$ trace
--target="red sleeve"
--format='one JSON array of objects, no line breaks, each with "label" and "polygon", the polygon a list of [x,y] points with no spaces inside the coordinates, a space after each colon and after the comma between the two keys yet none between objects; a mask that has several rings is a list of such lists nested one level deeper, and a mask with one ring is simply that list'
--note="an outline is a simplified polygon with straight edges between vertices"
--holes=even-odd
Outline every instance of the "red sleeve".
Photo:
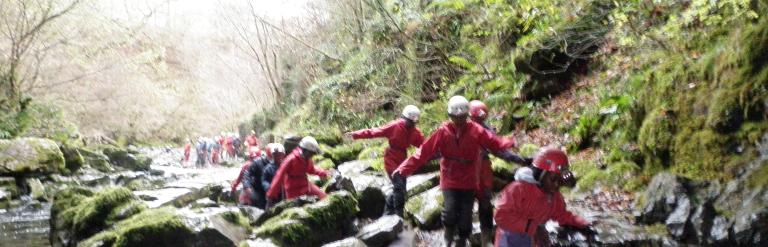
[{"label": "red sleeve", "polygon": [[440,141],[442,134],[443,128],[441,127],[432,134],[427,141],[422,144],[416,152],[399,166],[396,171],[397,172],[406,177],[418,170],[422,166],[432,159],[432,158],[439,149],[438,144]]},{"label": "red sleeve", "polygon": [[309,163],[307,167],[307,173],[317,175],[323,178],[327,177],[328,176],[328,172],[325,170],[319,167],[316,167],[313,162],[314,161],[309,160],[308,163]]},{"label": "red sleeve", "polygon": [[381,127],[361,130],[353,132],[352,133],[352,138],[355,139],[362,139],[373,138],[386,137],[389,135],[390,131],[397,123],[397,121],[396,121]]},{"label": "red sleeve", "polygon": [[411,145],[418,147],[418,146],[422,145],[424,141],[424,137],[422,132],[417,128],[416,128],[411,141]]},{"label": "red sleeve", "polygon": [[241,167],[241,170],[237,178],[233,181],[232,186],[232,191],[236,191],[236,187],[241,183],[243,176],[248,167],[248,162]]},{"label": "red sleeve", "polygon": [[563,225],[567,225],[572,226],[579,228],[585,228],[589,226],[589,222],[583,218],[579,216],[574,214],[566,209],[565,203],[562,195],[557,195],[555,203],[556,203],[555,209],[551,218]]},{"label": "red sleeve", "polygon": [[501,137],[494,134],[490,131],[484,129],[484,128],[477,126],[477,127],[482,129],[479,140],[482,147],[488,150],[492,153],[499,153],[504,151],[515,146],[515,140],[512,138]]},{"label": "red sleeve", "polygon": [[283,178],[285,175],[285,171],[290,164],[289,162],[294,159],[286,159],[280,166],[277,171],[271,182],[270,187],[266,194],[268,199],[278,199],[283,188]]}]

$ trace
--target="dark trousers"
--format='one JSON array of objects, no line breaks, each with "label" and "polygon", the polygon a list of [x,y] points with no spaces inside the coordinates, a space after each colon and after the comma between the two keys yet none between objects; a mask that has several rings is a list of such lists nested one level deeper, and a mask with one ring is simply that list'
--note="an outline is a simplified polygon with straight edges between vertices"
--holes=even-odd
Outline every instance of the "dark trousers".
[{"label": "dark trousers", "polygon": [[493,206],[491,202],[492,197],[492,193],[491,189],[482,189],[482,195],[477,195],[478,205],[478,213],[480,224],[482,229],[493,229]]},{"label": "dark trousers", "polygon": [[465,240],[470,236],[472,228],[472,212],[475,196],[475,190],[449,189],[443,189],[444,207],[442,214],[442,220],[444,227],[456,229],[459,239]]},{"label": "dark trousers", "polygon": [[394,177],[390,176],[390,180],[393,185],[393,189],[392,193],[387,196],[385,204],[385,215],[391,215],[396,214],[399,216],[403,217],[404,207],[405,202],[406,198],[406,180],[402,176]]}]

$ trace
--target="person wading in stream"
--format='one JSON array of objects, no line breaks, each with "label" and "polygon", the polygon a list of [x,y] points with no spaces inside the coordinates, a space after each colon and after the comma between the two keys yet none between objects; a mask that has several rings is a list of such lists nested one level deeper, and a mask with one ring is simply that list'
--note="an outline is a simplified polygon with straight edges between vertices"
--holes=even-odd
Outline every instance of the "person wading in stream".
[{"label": "person wading in stream", "polygon": [[[389,146],[384,153],[384,163],[387,176],[391,179],[390,175],[407,157],[407,147],[412,146],[417,147],[423,143],[424,139],[423,135],[420,130],[416,127],[420,114],[420,110],[414,105],[408,105],[403,110],[401,118],[393,121],[381,127],[356,131],[344,134],[347,138],[356,139],[379,138],[383,137],[388,139]],[[386,197],[385,215],[397,214],[402,217],[403,213],[405,198],[405,193],[392,193]]]},{"label": "person wading in stream", "polygon": [[[440,171],[440,186],[443,192],[444,206],[441,217],[445,230],[444,238],[447,246],[452,246],[455,233],[458,233],[458,240],[455,246],[465,246],[472,229],[472,209],[477,183],[477,162],[481,149],[486,149],[494,153],[500,153],[514,145],[514,141],[491,134],[478,124],[467,120],[469,107],[469,102],[463,96],[454,96],[449,100],[447,110],[451,120],[442,124],[420,147],[418,151],[406,160],[393,172],[392,177],[395,186],[404,185],[405,178],[413,173],[426,163],[437,153],[441,154]],[[395,191],[405,191],[405,187],[395,188]]]},{"label": "person wading in stream", "polygon": [[555,148],[545,148],[535,156],[532,166],[519,168],[515,174],[515,181],[506,186],[500,193],[500,197],[497,201],[497,209],[494,219],[498,225],[496,233],[495,247],[504,247],[534,246],[533,237],[538,226],[551,219],[556,221],[562,225],[567,225],[585,229],[592,225],[584,219],[566,210],[566,205],[562,195],[559,191],[560,184],[571,176],[567,169],[569,165],[568,158],[565,152]]},{"label": "person wading in stream", "polygon": [[[476,161],[477,173],[478,174],[477,187],[475,197],[478,202],[478,214],[481,227],[481,240],[482,246],[486,246],[491,242],[493,234],[493,204],[491,204],[493,184],[493,174],[488,149],[482,149],[480,156]],[[482,101],[474,100],[469,103],[469,115],[471,120],[481,126],[495,136],[497,132],[491,127],[485,123],[488,113],[488,108]],[[507,150],[501,153],[491,153],[494,155],[508,162],[512,162],[524,165],[531,165],[532,159],[519,156]]]},{"label": "person wading in stream", "polygon": [[307,179],[307,174],[313,174],[324,178],[328,178],[328,171],[315,166],[312,160],[313,155],[322,154],[318,144],[314,137],[308,136],[301,139],[299,143],[299,147],[290,153],[281,164],[277,172],[267,193],[267,208],[271,207],[279,198],[281,192],[284,192],[285,199],[292,199],[304,195],[311,195],[316,196],[320,199],[326,198],[326,194],[319,188]]},{"label": "person wading in stream", "polygon": [[239,204],[244,205],[257,206],[256,203],[261,203],[261,208],[263,208],[266,202],[263,196],[261,197],[261,201],[255,201],[252,199],[256,199],[257,195],[254,195],[254,192],[258,192],[251,189],[243,181],[250,166],[254,164],[256,160],[260,158],[260,154],[259,156],[256,151],[250,154],[249,159],[245,161],[241,167],[241,170],[237,178],[233,182],[231,188],[231,192],[234,196],[234,192],[237,191],[237,187],[242,181],[243,183],[243,188],[238,198]]},{"label": "person wading in stream", "polygon": [[[265,157],[255,153],[253,154],[257,156],[245,171],[243,180],[244,190],[248,190],[250,196],[250,200],[253,206],[264,209],[266,205],[266,198],[265,194],[268,188],[269,187],[262,184],[265,168],[272,164],[272,163],[281,162],[285,156],[285,152],[281,144],[276,144],[277,146],[274,145],[268,148]],[[259,149],[255,146],[252,146],[251,149]]]}]

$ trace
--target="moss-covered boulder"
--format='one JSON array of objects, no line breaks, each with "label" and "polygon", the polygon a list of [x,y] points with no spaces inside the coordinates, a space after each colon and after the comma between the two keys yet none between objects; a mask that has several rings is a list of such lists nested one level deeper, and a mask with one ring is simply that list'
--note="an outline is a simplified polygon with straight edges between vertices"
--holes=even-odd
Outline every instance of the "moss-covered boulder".
[{"label": "moss-covered boulder", "polygon": [[642,123],[638,136],[638,144],[641,151],[645,154],[646,160],[646,165],[654,167],[660,167],[669,164],[670,154],[672,147],[675,130],[674,123],[672,120],[672,114],[664,109],[655,109],[647,115]]},{"label": "moss-covered boulder", "polygon": [[357,198],[360,210],[358,213],[358,217],[363,218],[369,218],[374,219],[379,217],[383,214],[385,206],[386,201],[386,197],[384,193],[380,187],[367,187],[363,190],[357,193]]},{"label": "moss-covered boulder", "polygon": [[146,206],[126,188],[109,188],[96,193],[82,187],[70,187],[57,192],[54,197],[51,209],[50,242],[54,247],[65,246],[76,246],[82,241],[109,229],[117,223],[145,210]]},{"label": "moss-covered boulder", "polygon": [[261,225],[268,220],[276,216],[281,214],[282,212],[292,208],[301,207],[305,205],[310,204],[317,202],[317,197],[311,196],[302,196],[289,200],[285,200],[278,203],[276,205],[265,211],[254,221],[254,225]]},{"label": "moss-covered boulder", "polygon": [[101,172],[110,172],[114,171],[114,169],[109,162],[109,158],[105,155],[101,153],[93,151],[89,149],[85,148],[79,148],[78,151],[82,156],[84,161],[84,165],[86,165]]},{"label": "moss-covered boulder", "polygon": [[442,192],[439,187],[434,187],[434,188],[408,199],[405,206],[405,211],[406,220],[410,221],[421,229],[426,230],[430,230],[437,229],[440,225],[440,217],[443,207],[443,197]]},{"label": "moss-covered boulder", "polygon": [[149,171],[152,159],[145,156],[131,153],[126,150],[121,149],[114,147],[105,147],[102,151],[109,159],[111,163],[115,165],[129,170],[138,171]]},{"label": "moss-covered boulder", "polygon": [[361,143],[356,143],[345,144],[336,146],[326,151],[323,156],[328,158],[332,160],[336,164],[341,164],[345,162],[350,161],[357,159],[359,154],[366,147]]},{"label": "moss-covered boulder", "polygon": [[0,140],[0,175],[17,175],[40,174],[49,174],[61,172],[66,170],[64,157],[58,145],[53,140],[38,138],[19,138],[10,140]]},{"label": "moss-covered boulder", "polygon": [[410,176],[407,178],[406,189],[408,198],[412,197],[430,189],[438,185],[439,179],[439,172],[430,172],[432,173],[419,174]]},{"label": "moss-covered boulder", "polygon": [[72,172],[76,172],[78,170],[84,165],[85,161],[83,157],[77,148],[66,144],[59,147],[63,155],[65,161],[65,165],[68,171]]},{"label": "moss-covered boulder", "polygon": [[217,201],[221,194],[224,189],[224,186],[217,184],[210,184],[198,189],[199,188],[190,188],[189,192],[182,194],[171,200],[162,204],[161,206],[173,206],[179,208],[184,207],[200,199],[205,198],[209,198],[212,200]]},{"label": "moss-covered boulder", "polygon": [[356,199],[351,193],[344,191],[339,191],[328,195],[328,197],[316,203],[299,208],[294,208],[286,210],[279,215],[267,221],[255,230],[255,235],[264,238],[268,238],[280,246],[319,246],[325,243],[340,239],[347,234],[351,233],[351,224],[355,214],[358,212],[358,205]]}]

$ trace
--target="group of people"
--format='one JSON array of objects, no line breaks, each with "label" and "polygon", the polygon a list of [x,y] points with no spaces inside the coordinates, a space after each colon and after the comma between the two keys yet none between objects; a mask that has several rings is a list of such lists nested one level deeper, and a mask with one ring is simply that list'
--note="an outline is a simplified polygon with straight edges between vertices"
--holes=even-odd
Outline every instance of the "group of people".
[{"label": "group of people", "polygon": [[[550,219],[565,225],[586,228],[592,223],[567,211],[559,187],[573,184],[575,180],[569,170],[568,158],[565,152],[557,148],[544,148],[533,158],[522,157],[510,151],[516,144],[514,139],[496,135],[495,130],[485,123],[489,110],[484,103],[476,100],[470,102],[462,96],[454,96],[449,100],[447,110],[449,121],[445,122],[426,139],[416,125],[419,120],[421,110],[411,104],[403,109],[401,117],[381,127],[345,133],[345,137],[353,139],[387,138],[389,146],[384,153],[385,172],[393,185],[393,192],[386,197],[385,213],[402,216],[406,198],[406,178],[432,159],[440,159],[440,187],[443,193],[444,205],[441,217],[445,231],[444,236],[447,246],[466,246],[472,227],[472,205],[477,199],[481,226],[481,239],[484,245],[490,243],[493,238],[494,219],[497,226],[495,236],[495,246],[532,246],[536,229]],[[264,155],[254,155],[243,167],[241,175],[233,185],[233,192],[242,179],[244,186],[240,199],[241,203],[266,209],[281,199],[290,199],[303,195],[314,195],[322,199],[326,194],[307,179],[307,173],[327,177],[329,172],[313,165],[312,157],[321,153],[317,141],[309,136],[302,138],[286,138],[285,145],[274,143],[268,144]],[[493,214],[492,193],[493,177],[489,155],[522,165],[515,173],[515,180],[502,190],[496,204],[496,212]],[[418,147],[417,151],[409,157],[407,151],[410,146]]]},{"label": "group of people", "polygon": [[245,137],[245,144],[240,137],[240,136],[232,132],[221,132],[221,134],[213,137],[207,137],[199,136],[194,144],[190,139],[187,139],[184,148],[184,155],[182,159],[182,164],[187,164],[190,160],[192,149],[194,146],[196,157],[195,166],[198,168],[203,168],[209,165],[218,165],[222,160],[231,161],[235,161],[239,159],[244,152],[247,156],[252,152],[261,152],[259,142],[253,130],[251,133]]}]

